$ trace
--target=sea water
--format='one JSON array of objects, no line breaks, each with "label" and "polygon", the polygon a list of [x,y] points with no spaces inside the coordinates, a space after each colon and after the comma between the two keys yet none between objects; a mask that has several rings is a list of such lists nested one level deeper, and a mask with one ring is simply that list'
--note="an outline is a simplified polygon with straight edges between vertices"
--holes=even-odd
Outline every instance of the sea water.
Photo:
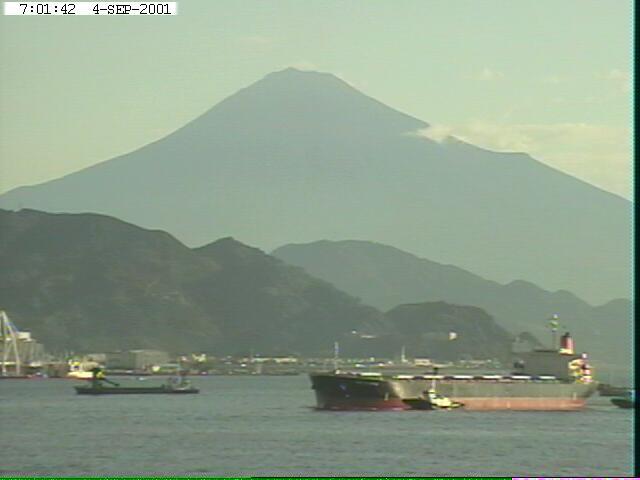
[{"label": "sea water", "polygon": [[[474,412],[460,411],[342,412],[317,411],[307,375],[283,377],[261,376],[216,376],[192,378],[193,384],[202,390],[199,395],[156,395],[80,396],[72,389],[79,381],[60,379],[24,380],[0,380],[0,476],[23,474],[42,476],[94,475],[287,476],[432,476],[609,477],[632,476],[632,411],[611,406],[608,398],[597,396],[589,400],[587,408],[579,412]],[[143,381],[157,383],[156,377]]]}]

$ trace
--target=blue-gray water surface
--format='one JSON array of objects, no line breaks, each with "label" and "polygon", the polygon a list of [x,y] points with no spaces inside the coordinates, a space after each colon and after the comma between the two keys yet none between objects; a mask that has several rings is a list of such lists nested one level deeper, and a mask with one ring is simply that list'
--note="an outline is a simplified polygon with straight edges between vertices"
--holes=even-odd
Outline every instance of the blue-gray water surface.
[{"label": "blue-gray water surface", "polygon": [[[77,381],[57,379],[39,380],[0,380],[0,476],[27,474],[39,476],[84,475],[128,475],[253,476],[262,475],[299,476],[608,476],[632,476],[632,410],[618,409],[603,397],[593,397],[583,412],[468,412],[464,411],[328,412],[313,410],[315,400],[306,375],[286,377],[204,377],[192,379],[202,392],[198,395],[77,396],[72,387]],[[155,377],[144,382],[159,383]]]}]

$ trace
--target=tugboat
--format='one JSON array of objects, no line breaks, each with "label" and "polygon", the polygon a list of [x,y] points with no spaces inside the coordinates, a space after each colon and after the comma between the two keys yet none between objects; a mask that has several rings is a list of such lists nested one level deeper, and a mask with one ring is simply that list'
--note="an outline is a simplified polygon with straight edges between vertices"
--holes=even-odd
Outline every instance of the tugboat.
[{"label": "tugboat", "polygon": [[91,370],[92,373],[91,384],[83,386],[75,386],[76,393],[84,395],[126,394],[195,394],[199,393],[199,389],[192,387],[189,381],[182,374],[178,378],[172,377],[165,384],[154,386],[123,386],[106,378],[102,369],[98,367]]},{"label": "tugboat", "polygon": [[449,410],[462,407],[465,404],[453,401],[452,400],[436,393],[435,389],[432,388],[427,391],[425,396],[413,399],[405,399],[402,401],[412,409],[419,410]]},{"label": "tugboat", "polygon": [[623,396],[628,392],[628,388],[624,387],[616,386],[611,385],[607,383],[602,383],[598,385],[597,390],[600,396],[614,397],[618,397]]},{"label": "tugboat", "polygon": [[621,397],[612,398],[611,401],[612,403],[620,408],[630,409],[635,407],[635,395],[633,390],[627,392],[625,396]]}]

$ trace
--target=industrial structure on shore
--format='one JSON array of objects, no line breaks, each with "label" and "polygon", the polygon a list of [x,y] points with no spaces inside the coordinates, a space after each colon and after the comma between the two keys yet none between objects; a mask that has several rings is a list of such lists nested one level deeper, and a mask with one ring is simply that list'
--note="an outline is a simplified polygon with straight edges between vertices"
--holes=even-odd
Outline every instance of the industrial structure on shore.
[{"label": "industrial structure on shore", "polygon": [[32,338],[31,333],[26,331],[20,331],[9,318],[5,311],[0,310],[0,375],[4,377],[11,376],[22,376],[37,371],[43,367],[49,359],[46,354],[43,346]]}]

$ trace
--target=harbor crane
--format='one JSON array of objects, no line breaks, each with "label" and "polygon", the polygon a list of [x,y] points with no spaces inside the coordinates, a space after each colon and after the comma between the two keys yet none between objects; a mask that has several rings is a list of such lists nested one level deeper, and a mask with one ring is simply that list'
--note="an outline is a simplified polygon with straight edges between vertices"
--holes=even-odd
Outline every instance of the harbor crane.
[{"label": "harbor crane", "polygon": [[2,348],[2,355],[1,376],[7,376],[7,366],[13,364],[15,368],[14,370],[17,377],[21,375],[22,366],[18,346],[19,332],[15,325],[11,321],[5,311],[0,310],[0,344]]}]

